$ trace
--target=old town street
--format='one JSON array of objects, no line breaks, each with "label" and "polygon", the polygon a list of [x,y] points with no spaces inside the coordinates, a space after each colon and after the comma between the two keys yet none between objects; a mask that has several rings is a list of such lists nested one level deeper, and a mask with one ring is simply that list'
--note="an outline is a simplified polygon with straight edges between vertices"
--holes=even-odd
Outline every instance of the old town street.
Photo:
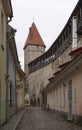
[{"label": "old town street", "polygon": [[82,130],[82,127],[79,126],[74,124],[75,123],[71,123],[65,120],[67,119],[60,117],[60,115],[54,111],[48,110],[43,110],[42,108],[34,107],[28,107],[22,119],[16,129],[17,130]]}]

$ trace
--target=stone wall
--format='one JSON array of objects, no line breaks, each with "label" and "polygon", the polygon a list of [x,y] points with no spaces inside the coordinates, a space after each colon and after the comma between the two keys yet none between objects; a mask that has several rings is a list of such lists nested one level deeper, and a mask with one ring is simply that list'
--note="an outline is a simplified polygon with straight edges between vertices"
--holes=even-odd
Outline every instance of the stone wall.
[{"label": "stone wall", "polygon": [[[5,80],[7,72],[6,69],[7,66],[6,61],[7,61],[6,56],[6,52],[7,54],[6,49],[6,31],[7,33],[6,28],[6,17],[3,5],[2,6],[2,1],[0,0],[0,125],[4,123],[6,120],[6,82],[7,84],[6,80],[7,82],[6,78]],[[3,19],[2,17],[3,15]]]},{"label": "stone wall", "polygon": [[64,63],[70,60],[71,58],[69,54],[71,51],[72,49],[70,44],[70,47],[65,51],[64,51],[62,55],[61,55],[54,61],[42,68],[32,73],[28,76],[28,91],[30,96],[30,100],[32,97],[32,101],[33,99],[34,95],[36,99],[36,103],[38,98],[40,99],[40,103],[42,103],[41,92],[42,89],[46,87],[49,82],[49,80],[47,79],[51,78],[56,71],[60,70],[58,67],[59,65]]},{"label": "stone wall", "polygon": [[41,55],[45,52],[45,47],[41,46],[33,45],[29,45],[25,48],[24,53],[24,66],[25,64],[24,68],[26,73],[28,74],[28,64],[35,59]]},{"label": "stone wall", "polygon": [[[46,87],[49,82],[49,78],[53,77],[53,74],[59,70],[60,70],[59,65],[66,63],[66,62],[71,60],[72,57],[68,54],[72,51],[82,46],[82,7],[80,1],[79,1],[77,5],[73,11],[67,23],[62,31],[58,37],[47,52],[46,52],[41,56],[38,58],[36,57],[40,56],[33,52],[34,53],[29,53],[28,51],[30,50],[25,50],[26,55],[25,60],[25,71],[28,75],[27,76],[28,87],[28,91],[30,98],[32,102],[35,101],[35,105],[37,103],[37,99],[39,98],[41,104],[41,94],[40,94],[42,89]],[[29,67],[29,74],[28,71],[28,65]],[[28,61],[29,59],[30,63]],[[35,61],[34,59],[35,57]],[[32,52],[32,49],[31,50]],[[37,50],[38,52],[38,49]]]}]

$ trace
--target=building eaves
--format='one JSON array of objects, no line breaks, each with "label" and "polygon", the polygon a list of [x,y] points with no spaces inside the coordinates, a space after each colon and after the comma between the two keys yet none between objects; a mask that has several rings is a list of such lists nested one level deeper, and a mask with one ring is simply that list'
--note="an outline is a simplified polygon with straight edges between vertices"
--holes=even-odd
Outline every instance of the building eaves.
[{"label": "building eaves", "polygon": [[22,70],[20,66],[17,66],[17,70],[21,77],[25,78],[25,74],[23,70]]}]

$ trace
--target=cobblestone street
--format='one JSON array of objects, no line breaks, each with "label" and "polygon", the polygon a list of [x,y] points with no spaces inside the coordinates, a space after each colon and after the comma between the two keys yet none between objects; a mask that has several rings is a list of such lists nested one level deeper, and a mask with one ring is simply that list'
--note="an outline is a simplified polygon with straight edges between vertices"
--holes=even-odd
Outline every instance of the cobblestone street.
[{"label": "cobblestone street", "polygon": [[55,112],[48,110],[50,111],[42,110],[41,108],[29,107],[25,113],[22,119],[16,129],[17,130],[82,130],[82,127],[75,125],[72,123],[70,123],[56,114]]}]

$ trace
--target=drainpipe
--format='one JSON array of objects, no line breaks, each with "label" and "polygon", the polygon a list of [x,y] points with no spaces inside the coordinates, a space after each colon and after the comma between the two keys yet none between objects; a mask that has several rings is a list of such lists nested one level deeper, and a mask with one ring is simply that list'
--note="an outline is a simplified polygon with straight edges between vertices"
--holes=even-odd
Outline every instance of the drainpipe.
[{"label": "drainpipe", "polygon": [[77,48],[77,20],[75,15],[72,19],[72,50],[78,49]]}]

